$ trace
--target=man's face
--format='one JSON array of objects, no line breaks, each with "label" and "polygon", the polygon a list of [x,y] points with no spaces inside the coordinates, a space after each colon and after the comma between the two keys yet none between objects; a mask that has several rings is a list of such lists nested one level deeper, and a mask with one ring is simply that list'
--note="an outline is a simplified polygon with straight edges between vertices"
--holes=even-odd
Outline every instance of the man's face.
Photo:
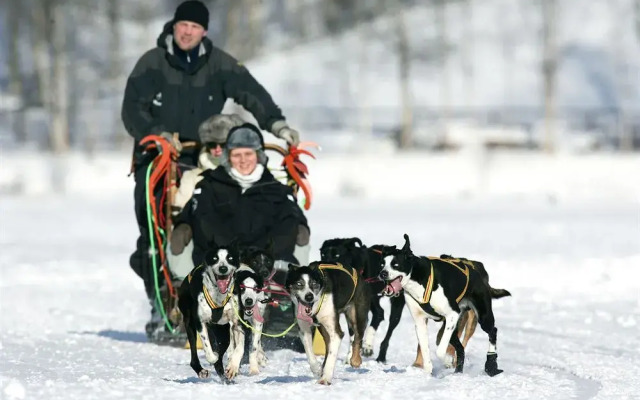
[{"label": "man's face", "polygon": [[179,21],[174,24],[174,39],[180,49],[184,51],[188,51],[196,47],[202,40],[204,36],[206,36],[207,32],[202,26],[194,22],[188,21]]}]

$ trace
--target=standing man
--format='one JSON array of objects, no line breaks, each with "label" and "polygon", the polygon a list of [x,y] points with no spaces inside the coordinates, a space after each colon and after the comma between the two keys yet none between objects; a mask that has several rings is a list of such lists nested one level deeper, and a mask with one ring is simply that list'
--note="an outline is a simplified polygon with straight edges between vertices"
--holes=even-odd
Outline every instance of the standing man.
[{"label": "standing man", "polygon": [[[208,8],[198,0],[188,0],[178,6],[172,20],[166,23],[155,48],[148,51],[139,59],[127,81],[121,113],[125,128],[134,139],[134,173],[135,183],[134,196],[135,212],[140,232],[136,248],[130,259],[130,266],[144,281],[146,292],[152,306],[151,319],[144,327],[150,340],[163,324],[162,319],[156,307],[152,257],[157,257],[150,248],[146,209],[145,190],[146,170],[153,156],[144,155],[138,143],[147,135],[162,135],[180,152],[182,148],[180,141],[199,141],[198,126],[208,117],[220,113],[227,99],[232,98],[253,114],[262,130],[267,130],[290,144],[299,144],[299,133],[288,126],[281,111],[269,94],[241,63],[220,49],[213,46],[211,41],[206,37],[209,20]],[[179,163],[193,166],[197,165],[199,149],[186,149],[180,154]],[[179,133],[179,141],[173,138],[173,132]]]}]

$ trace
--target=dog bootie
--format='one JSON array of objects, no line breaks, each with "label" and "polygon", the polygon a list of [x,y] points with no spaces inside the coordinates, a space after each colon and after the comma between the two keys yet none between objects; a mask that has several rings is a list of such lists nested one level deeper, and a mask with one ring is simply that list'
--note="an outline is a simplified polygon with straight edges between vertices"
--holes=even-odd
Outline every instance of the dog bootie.
[{"label": "dog bootie", "polygon": [[503,370],[499,369],[497,363],[497,354],[495,353],[491,353],[487,354],[487,359],[485,365],[485,371],[488,375],[492,377],[497,375],[503,372]]}]

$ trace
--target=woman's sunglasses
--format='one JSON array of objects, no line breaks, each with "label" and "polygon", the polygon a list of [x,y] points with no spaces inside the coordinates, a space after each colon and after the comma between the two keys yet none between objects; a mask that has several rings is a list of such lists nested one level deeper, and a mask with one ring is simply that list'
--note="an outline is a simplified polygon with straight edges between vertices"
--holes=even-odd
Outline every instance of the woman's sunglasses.
[{"label": "woman's sunglasses", "polygon": [[219,145],[222,149],[225,146],[226,142],[217,142],[211,141],[213,142],[206,142],[205,145],[208,149],[216,149]]}]

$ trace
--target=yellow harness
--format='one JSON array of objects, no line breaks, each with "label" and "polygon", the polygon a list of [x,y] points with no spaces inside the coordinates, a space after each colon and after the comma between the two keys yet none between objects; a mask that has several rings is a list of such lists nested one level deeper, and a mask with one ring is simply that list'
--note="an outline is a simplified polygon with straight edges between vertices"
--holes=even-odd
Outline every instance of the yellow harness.
[{"label": "yellow harness", "polygon": [[[452,259],[442,259],[438,257],[425,257],[431,261],[436,260],[442,261],[455,267],[465,275],[466,279],[465,286],[461,293],[456,299],[456,303],[459,303],[465,294],[468,288],[469,280],[469,266],[475,268],[472,263],[466,260]],[[433,287],[434,273],[433,263],[431,262],[430,265],[431,269],[430,273],[429,278],[425,287],[425,292],[422,301],[423,304],[429,303],[431,296]],[[459,262],[463,264],[465,268],[463,268],[453,262]]]},{"label": "yellow harness", "polygon": [[[203,283],[203,293],[206,300],[211,309],[215,309],[222,308],[226,305],[233,295],[234,283],[229,287],[227,295],[221,304],[216,304],[213,300],[208,291],[205,285]],[[191,283],[193,271],[194,272],[204,266],[201,264],[190,272],[188,276],[188,282]]]},{"label": "yellow harness", "polygon": [[[330,269],[343,271],[345,273],[351,278],[354,284],[353,288],[352,293],[347,303],[351,301],[355,293],[356,288],[359,277],[358,273],[354,268],[351,272],[345,268],[340,262],[335,264],[319,264],[318,268],[324,276],[323,270],[328,270]],[[323,291],[316,313],[321,309],[324,300],[327,292]]]}]

